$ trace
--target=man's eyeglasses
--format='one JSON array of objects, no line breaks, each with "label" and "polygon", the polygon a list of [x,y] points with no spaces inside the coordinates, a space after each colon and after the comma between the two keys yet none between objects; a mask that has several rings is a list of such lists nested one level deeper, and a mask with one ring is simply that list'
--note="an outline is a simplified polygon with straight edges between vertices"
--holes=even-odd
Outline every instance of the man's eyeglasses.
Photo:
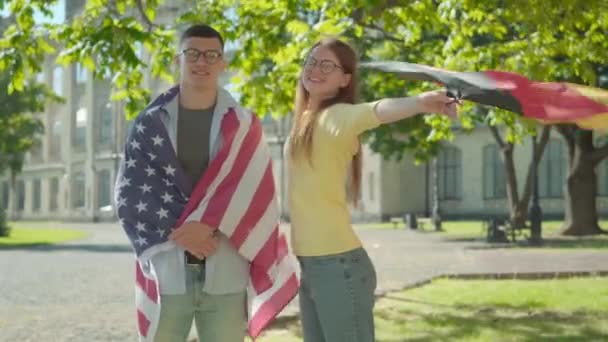
[{"label": "man's eyeglasses", "polygon": [[304,61],[304,67],[309,69],[313,69],[314,67],[318,66],[323,74],[328,74],[333,72],[334,70],[339,69],[343,69],[342,67],[338,65],[334,62],[330,60],[325,60],[319,61],[313,57],[309,57],[308,59]]},{"label": "man's eyeglasses", "polygon": [[213,64],[217,62],[221,58],[222,54],[220,51],[214,50],[207,50],[203,51],[192,48],[188,48],[190,49],[185,49],[181,51],[185,57],[187,62],[192,63],[196,63],[202,55],[204,61],[208,64]]}]

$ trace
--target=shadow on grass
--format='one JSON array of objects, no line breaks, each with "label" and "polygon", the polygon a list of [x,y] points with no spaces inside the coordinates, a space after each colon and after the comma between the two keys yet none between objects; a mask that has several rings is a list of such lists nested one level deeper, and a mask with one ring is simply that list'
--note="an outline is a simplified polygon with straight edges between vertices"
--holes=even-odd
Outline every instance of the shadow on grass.
[{"label": "shadow on grass", "polygon": [[[394,300],[402,303],[407,302],[405,306],[399,304],[375,309],[377,335],[376,342],[454,341],[476,340],[488,334],[494,338],[500,337],[506,340],[519,341],[563,342],[568,341],[608,341],[608,332],[598,327],[598,323],[608,321],[608,313],[582,311],[566,312],[554,311],[543,307],[542,303],[534,300],[518,305],[507,304],[475,305],[462,304],[450,305],[390,296],[384,296],[386,300]],[[268,328],[272,330],[284,330],[301,339],[301,329],[298,316],[279,318]],[[391,331],[378,329],[380,320],[391,326]]]},{"label": "shadow on grass", "polygon": [[408,331],[409,337],[388,337],[378,338],[377,342],[416,341],[459,341],[478,338],[483,332],[494,331],[494,335],[504,336],[505,340],[526,341],[602,341],[608,339],[608,333],[590,325],[590,321],[601,322],[608,319],[608,313],[571,312],[567,313],[547,310],[540,310],[524,306],[518,307],[510,307],[506,305],[474,306],[465,305],[455,306],[453,310],[436,310],[429,312],[413,309],[406,309],[386,311],[380,309],[376,314],[377,318],[386,320],[405,329],[409,326],[417,324],[424,329],[417,331]]},{"label": "shadow on grass", "polygon": [[545,307],[544,303],[539,300],[530,300],[520,304],[516,305],[508,303],[495,303],[490,306],[484,306],[464,304],[459,303],[457,304],[446,304],[421,300],[413,299],[405,297],[400,297],[392,295],[386,295],[381,298],[384,298],[393,301],[408,303],[412,303],[426,305],[431,307],[442,308],[462,309],[471,310],[485,310],[489,308],[499,308],[513,310],[524,310],[534,308],[534,309],[541,308]]},{"label": "shadow on grass", "polygon": [[44,252],[67,251],[80,251],[104,253],[111,253],[124,252],[133,253],[133,248],[129,245],[111,245],[89,244],[65,244],[43,243],[30,243],[32,244],[10,245],[0,245],[0,251],[7,250],[23,250],[35,252]]},{"label": "shadow on grass", "polygon": [[[527,241],[518,241],[514,243],[489,243],[485,245],[481,245],[468,247],[468,249],[503,249],[507,248],[512,249],[519,249],[523,248],[528,249],[539,249],[537,250],[547,249],[608,249],[608,238],[604,237],[583,237],[581,238],[545,238],[540,245],[536,245],[532,244]],[[460,242],[473,242],[471,241],[483,242],[482,239],[471,240],[467,239],[465,240],[449,239],[449,241]]]}]

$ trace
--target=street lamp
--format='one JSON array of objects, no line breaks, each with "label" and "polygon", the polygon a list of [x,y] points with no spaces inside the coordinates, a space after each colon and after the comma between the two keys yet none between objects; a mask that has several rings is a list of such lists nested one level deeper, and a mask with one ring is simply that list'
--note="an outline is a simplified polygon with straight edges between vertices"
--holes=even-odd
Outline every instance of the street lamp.
[{"label": "street lamp", "polygon": [[442,229],[441,224],[441,220],[439,202],[439,191],[438,187],[439,179],[439,173],[438,156],[433,159],[433,179],[434,177],[433,186],[433,200],[432,219],[435,231],[441,231]]},{"label": "street lamp", "polygon": [[538,166],[541,160],[537,160],[538,153],[537,148],[538,143],[536,135],[532,136],[533,148],[533,160],[537,161],[534,166],[533,171],[533,189],[531,205],[529,215],[531,226],[531,236],[530,240],[531,244],[538,245],[542,243],[541,229],[542,223],[542,210],[540,206],[539,199],[538,172]]},{"label": "street lamp", "polygon": [[285,162],[284,155],[285,133],[285,121],[287,118],[287,116],[275,119],[275,137],[277,142],[279,146],[280,166],[280,195],[280,214],[282,218],[285,214]]}]

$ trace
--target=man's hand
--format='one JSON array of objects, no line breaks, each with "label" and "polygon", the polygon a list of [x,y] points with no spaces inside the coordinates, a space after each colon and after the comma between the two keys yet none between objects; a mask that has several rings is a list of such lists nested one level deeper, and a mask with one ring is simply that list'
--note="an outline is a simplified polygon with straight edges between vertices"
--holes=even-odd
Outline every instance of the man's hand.
[{"label": "man's hand", "polygon": [[169,236],[169,239],[173,240],[181,247],[188,251],[199,259],[202,259],[215,253],[218,245],[218,238],[213,236],[214,230],[207,225],[197,222],[191,221],[185,223],[181,226],[173,231]]}]

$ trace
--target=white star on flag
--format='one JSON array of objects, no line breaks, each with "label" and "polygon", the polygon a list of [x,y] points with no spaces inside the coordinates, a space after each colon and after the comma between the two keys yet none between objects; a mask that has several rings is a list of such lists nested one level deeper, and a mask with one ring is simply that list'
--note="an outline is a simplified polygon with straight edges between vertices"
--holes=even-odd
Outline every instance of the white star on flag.
[{"label": "white star on flag", "polygon": [[154,175],[155,175],[156,171],[148,165],[148,167],[144,170],[147,174],[148,177],[150,177]]},{"label": "white star on flag", "polygon": [[157,212],[156,213],[159,217],[159,219],[166,218],[168,218],[168,211],[166,209],[162,208]]},{"label": "white star on flag", "polygon": [[145,224],[142,222],[138,222],[136,225],[136,229],[139,231],[144,231],[144,232],[146,231]]},{"label": "white star on flag", "polygon": [[133,149],[138,149],[139,151],[140,147],[140,143],[138,142],[134,139],[130,142],[130,144]]},{"label": "white star on flag", "polygon": [[167,175],[175,176],[175,173],[176,169],[174,168],[169,164],[165,167],[163,167],[164,170]]},{"label": "white star on flag", "polygon": [[172,197],[169,193],[165,192],[163,196],[161,197],[164,203],[171,203],[173,200],[173,195]]},{"label": "white star on flag", "polygon": [[119,196],[118,201],[117,205],[119,209],[120,208],[127,205],[126,200],[126,198],[120,197]]},{"label": "white star on flag", "polygon": [[135,240],[135,244],[136,243],[141,246],[145,245],[146,243],[147,245],[147,241],[145,237],[139,236],[139,238]]},{"label": "white star on flag", "polygon": [[123,187],[124,187],[132,185],[130,183],[130,179],[125,177],[124,176],[120,184],[121,189]]},{"label": "white star on flag", "polygon": [[144,131],[146,128],[143,124],[139,123],[136,126],[137,132],[140,133],[144,133]]},{"label": "white star on flag", "polygon": [[136,167],[136,161],[135,159],[131,159],[126,162],[128,168]]},{"label": "white star on flag", "polygon": [[151,192],[152,187],[144,183],[143,185],[139,187],[142,191],[143,195],[144,194],[148,192]]},{"label": "white star on flag", "polygon": [[156,136],[152,138],[154,146],[162,146],[164,140],[160,135],[156,135]]},{"label": "white star on flag", "polygon": [[147,211],[147,204],[141,201],[136,206],[136,207],[138,211],[138,213],[141,213],[143,211]]}]

